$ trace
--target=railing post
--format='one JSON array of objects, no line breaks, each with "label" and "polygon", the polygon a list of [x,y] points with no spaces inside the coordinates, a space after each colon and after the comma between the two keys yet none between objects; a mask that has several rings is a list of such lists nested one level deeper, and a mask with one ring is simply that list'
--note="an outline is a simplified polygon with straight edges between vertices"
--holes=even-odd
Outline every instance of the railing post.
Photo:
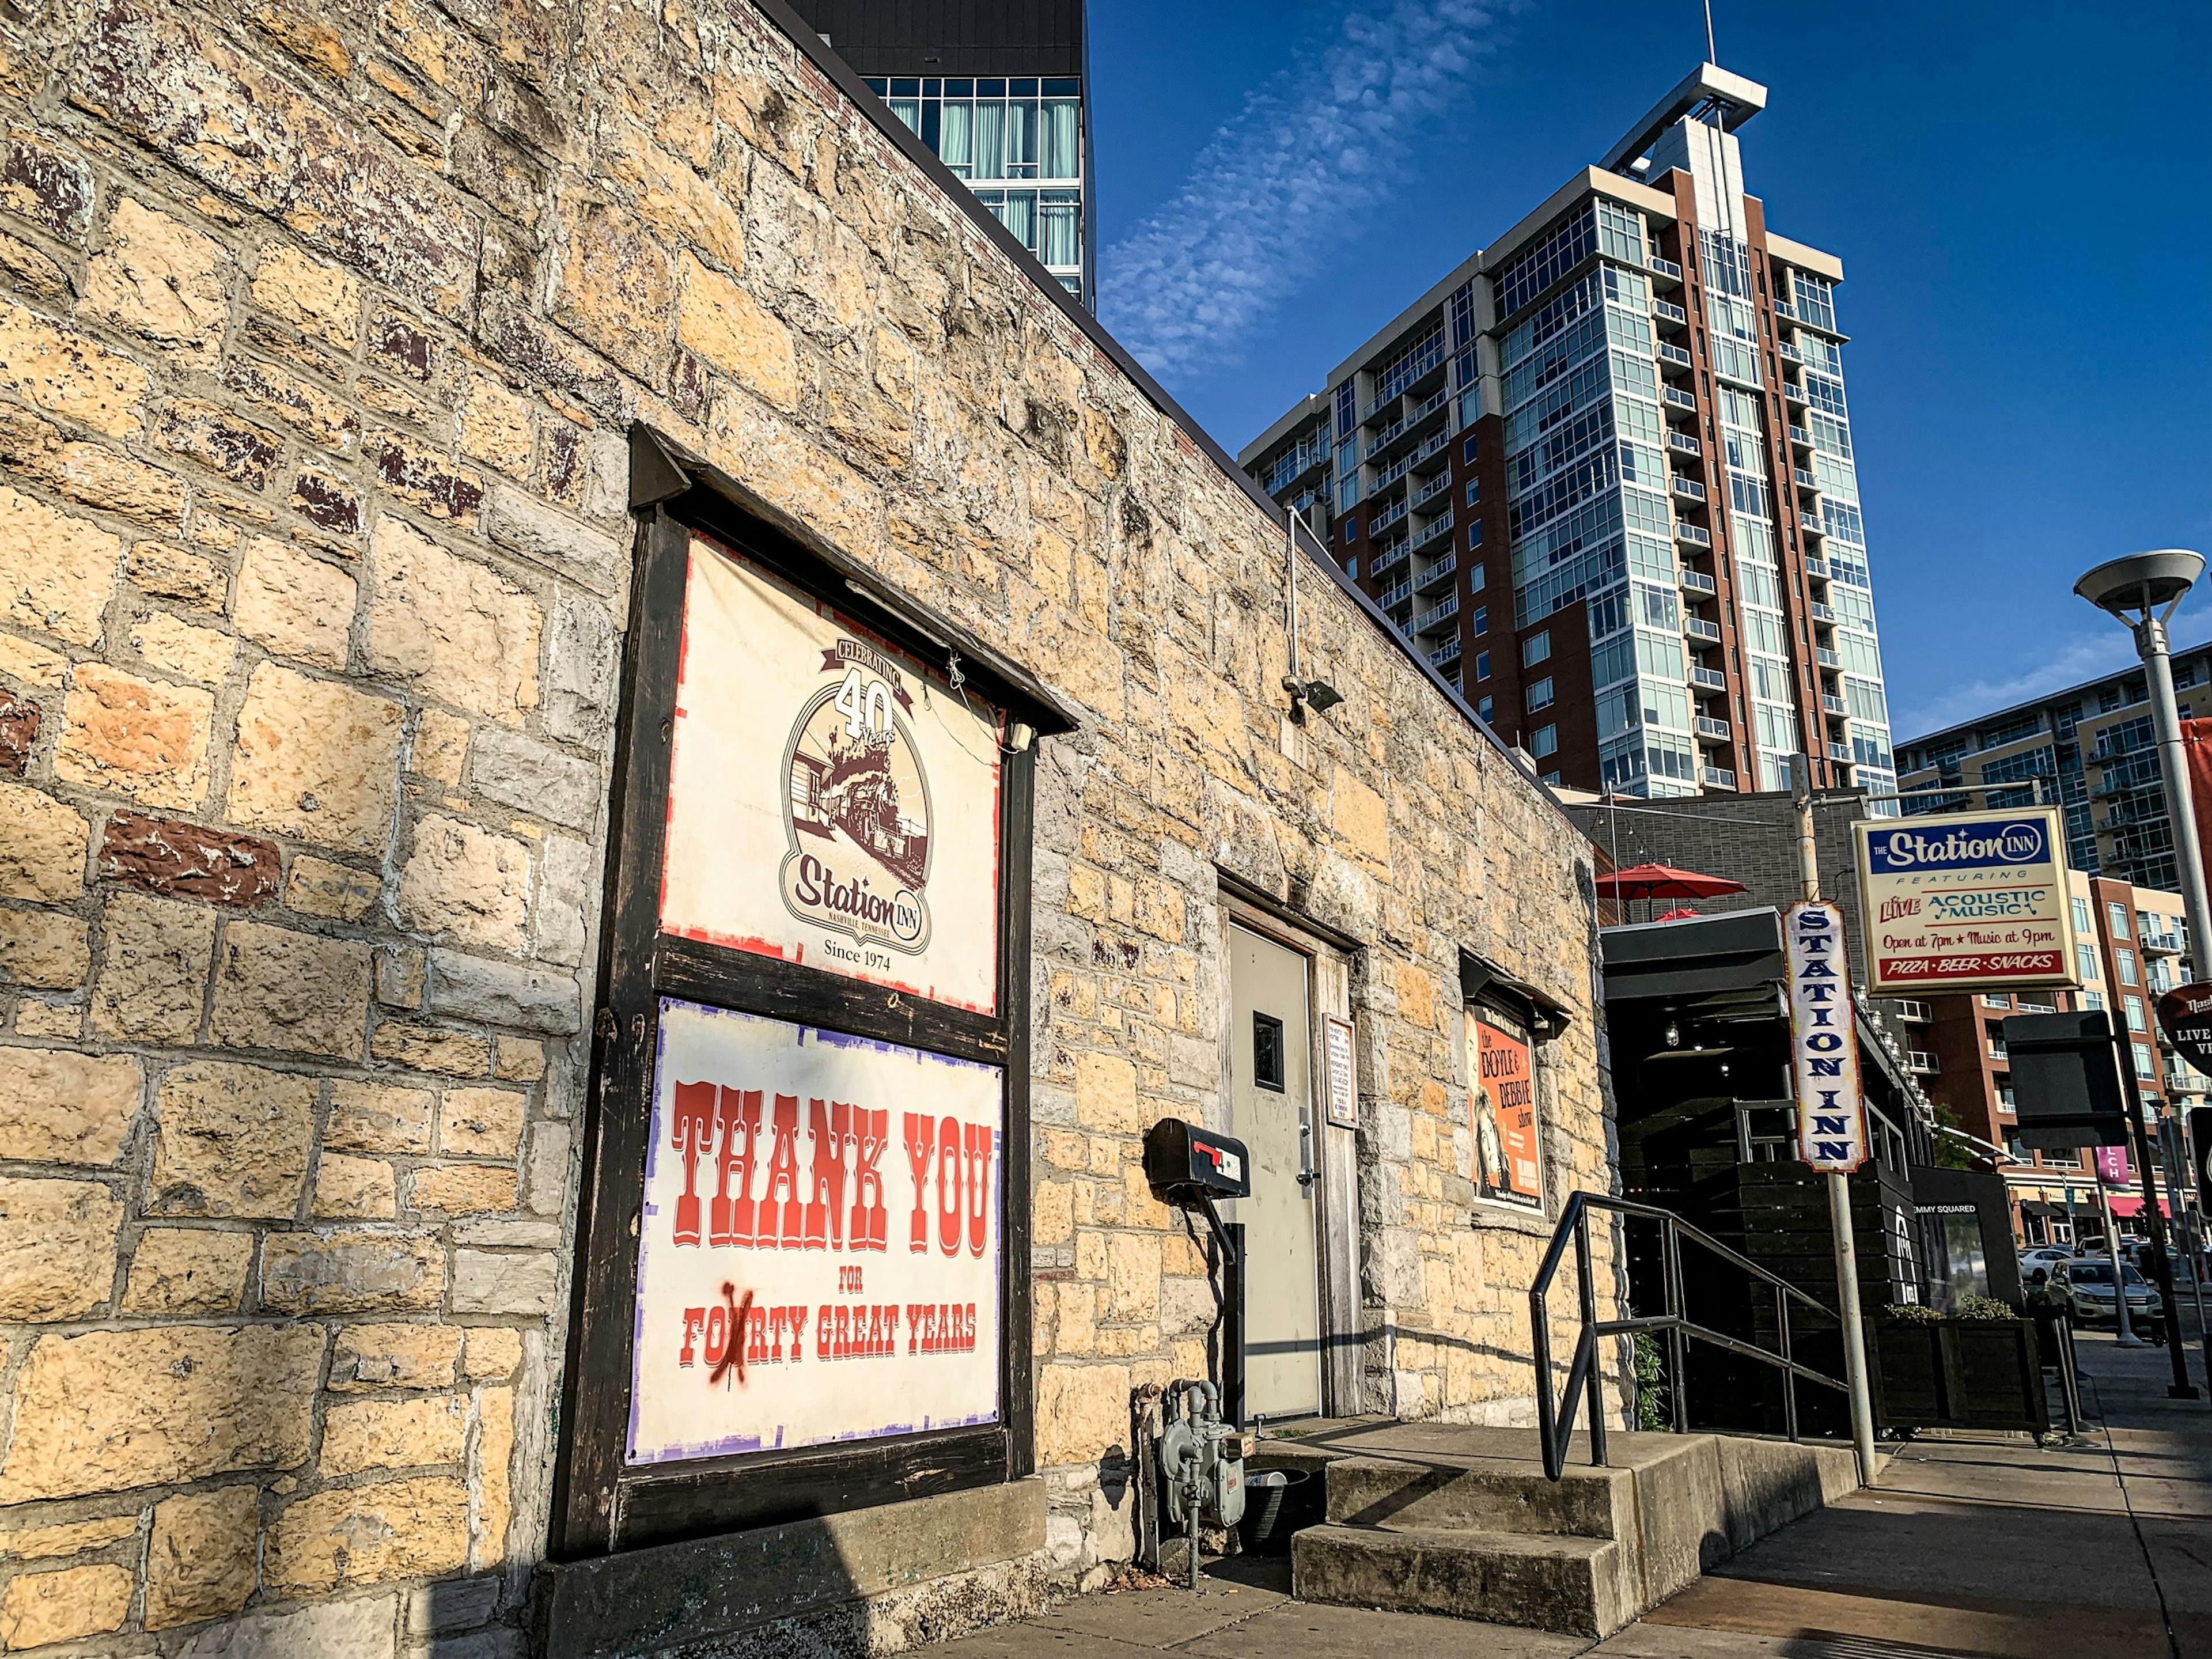
[{"label": "railing post", "polygon": [[1774,1291],[1779,1328],[1780,1352],[1784,1362],[1784,1382],[1786,1434],[1792,1443],[1799,1439],[1794,1353],[1790,1323],[1789,1298],[1784,1287],[1778,1283]]},{"label": "railing post", "polygon": [[1577,1208],[1576,1244],[1582,1328],[1577,1345],[1589,1350],[1589,1421],[1593,1465],[1606,1467],[1607,1459],[1601,1360],[1593,1328],[1596,1322],[1594,1276],[1589,1242],[1588,1210],[1587,1206]]},{"label": "railing post", "polygon": [[1680,1264],[1680,1240],[1675,1218],[1670,1213],[1662,1224],[1662,1267],[1668,1315],[1674,1322],[1668,1328],[1671,1407],[1674,1432],[1687,1433],[1690,1428],[1687,1407],[1687,1340],[1680,1323],[1686,1316]]},{"label": "railing post", "polygon": [[1529,1294],[1533,1365],[1534,1372],[1540,1448],[1547,1479],[1559,1480],[1564,1469],[1564,1450],[1558,1440],[1555,1409],[1553,1398],[1547,1312],[1543,1288],[1533,1285]]}]

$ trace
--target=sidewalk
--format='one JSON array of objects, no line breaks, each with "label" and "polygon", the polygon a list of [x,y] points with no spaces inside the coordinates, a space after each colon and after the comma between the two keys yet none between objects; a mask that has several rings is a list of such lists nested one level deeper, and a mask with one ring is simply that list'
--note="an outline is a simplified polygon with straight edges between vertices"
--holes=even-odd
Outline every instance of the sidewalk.
[{"label": "sidewalk", "polygon": [[[1603,1644],[1495,1626],[1301,1603],[1288,1598],[1286,1564],[1247,1559],[1220,1563],[1200,1591],[1148,1590],[1079,1599],[1040,1618],[925,1650],[945,1659],[1130,1659],[1163,1651],[1217,1659],[1562,1659],[1584,1654],[1635,1659],[1903,1659],[1960,1654],[1998,1659],[2212,1659],[2212,1403],[2168,1401],[2163,1349],[2119,1350],[2107,1335],[2080,1338],[2087,1426],[2079,1443],[2045,1450],[2022,1437],[1985,1435],[1918,1440],[1899,1446],[1879,1485],[1775,1534]],[[2203,1347],[2191,1346],[2190,1374],[2203,1387]]]}]

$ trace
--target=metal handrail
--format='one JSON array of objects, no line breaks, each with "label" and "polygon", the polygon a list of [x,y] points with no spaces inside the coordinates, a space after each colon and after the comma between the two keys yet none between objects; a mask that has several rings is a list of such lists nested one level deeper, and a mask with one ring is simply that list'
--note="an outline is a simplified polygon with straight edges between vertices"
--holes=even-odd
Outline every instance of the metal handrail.
[{"label": "metal handrail", "polygon": [[[1546,1477],[1555,1481],[1563,1477],[1568,1447],[1585,1384],[1589,1391],[1589,1430],[1593,1467],[1607,1466],[1601,1373],[1596,1363],[1597,1344],[1605,1338],[1649,1331],[1667,1333],[1674,1432],[1688,1432],[1686,1357],[1689,1340],[1705,1341],[1783,1370],[1786,1436],[1794,1442],[1799,1437],[1796,1383],[1802,1378],[1847,1394],[1846,1384],[1795,1359],[1789,1310],[1792,1299],[1832,1321],[1837,1316],[1816,1299],[1664,1208],[1584,1191],[1572,1193],[1529,1290],[1531,1329],[1540,1436]],[[1660,1224],[1665,1313],[1611,1320],[1597,1319],[1587,1218],[1593,1209]],[[1781,1346],[1778,1353],[1700,1325],[1683,1314],[1680,1244],[1684,1237],[1773,1289]],[[1571,1241],[1575,1248],[1581,1326],[1561,1397],[1553,1401],[1547,1297]]]}]

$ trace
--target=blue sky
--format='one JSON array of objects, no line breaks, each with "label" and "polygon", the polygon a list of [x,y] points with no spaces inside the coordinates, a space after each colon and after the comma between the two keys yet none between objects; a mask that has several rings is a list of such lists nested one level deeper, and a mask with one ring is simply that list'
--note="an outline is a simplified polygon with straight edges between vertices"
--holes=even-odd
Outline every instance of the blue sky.
[{"label": "blue sky", "polygon": [[[1716,0],[1721,62],[1770,86],[1770,107],[1743,131],[1747,178],[1776,230],[1841,255],[1847,377],[1897,738],[2095,675],[2133,657],[2125,634],[2070,594],[2074,576],[2099,560],[2153,545],[2212,546],[2212,12],[2206,4],[1765,6]],[[1513,0],[1093,1],[1091,10],[1103,314],[1203,425],[1233,452],[1396,312],[1603,150],[1703,56],[1703,18],[1696,4],[1513,3]],[[2186,642],[2212,635],[2211,592],[2176,624]]]}]

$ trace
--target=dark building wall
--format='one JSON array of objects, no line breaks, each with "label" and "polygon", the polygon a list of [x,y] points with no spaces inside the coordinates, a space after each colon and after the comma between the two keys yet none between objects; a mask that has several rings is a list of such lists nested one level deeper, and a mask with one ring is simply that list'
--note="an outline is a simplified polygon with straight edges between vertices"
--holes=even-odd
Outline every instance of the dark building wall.
[{"label": "dark building wall", "polygon": [[861,75],[1083,75],[1085,12],[1083,0],[793,0],[793,9]]}]

